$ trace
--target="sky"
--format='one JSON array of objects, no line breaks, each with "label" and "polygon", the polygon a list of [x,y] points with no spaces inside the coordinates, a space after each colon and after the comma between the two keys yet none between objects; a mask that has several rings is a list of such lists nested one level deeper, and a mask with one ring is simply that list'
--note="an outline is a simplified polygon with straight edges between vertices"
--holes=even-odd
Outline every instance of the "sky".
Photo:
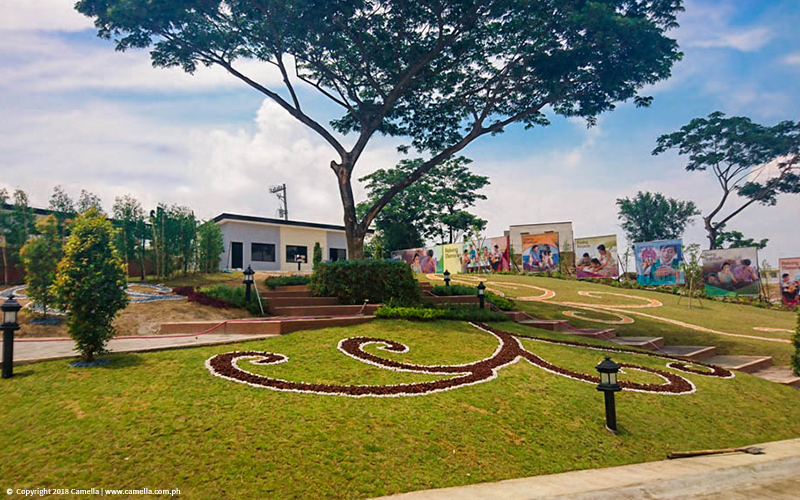
[{"label": "sky", "polygon": [[[336,156],[328,145],[269,100],[218,68],[201,68],[192,76],[179,69],[153,69],[146,51],[115,52],[112,42],[98,39],[91,21],[74,11],[70,0],[1,0],[0,13],[0,188],[26,190],[33,206],[46,207],[56,184],[77,198],[82,188],[98,194],[109,212],[115,197],[129,194],[140,200],[147,211],[159,203],[189,205],[200,218],[211,218],[223,212],[276,217],[279,203],[268,187],[287,183],[290,219],[342,225],[342,210],[335,177],[328,165]],[[527,130],[513,125],[502,135],[478,139],[462,153],[473,159],[472,170],[491,179],[484,191],[488,199],[477,204],[473,212],[489,221],[486,234],[494,237],[513,224],[572,221],[576,237],[617,234],[625,245],[614,200],[648,190],[696,203],[704,213],[713,209],[721,194],[711,173],[685,172],[685,159],[672,152],[652,157],[656,138],[713,111],[746,116],[764,125],[800,118],[800,2],[759,0],[709,1],[686,1],[679,28],[670,32],[686,55],[673,69],[673,77],[641,91],[654,97],[653,106],[639,110],[628,102],[601,116],[597,126],[588,129],[584,121],[552,116],[552,126]],[[779,257],[800,257],[800,196],[782,195],[775,207],[752,206],[727,225],[755,239],[769,238],[769,245],[758,257],[775,265]],[[397,153],[398,140],[376,136],[355,170],[356,179],[380,168],[389,168],[405,157]],[[309,91],[302,94],[306,110],[323,121],[334,117],[323,99]],[[246,61],[241,67],[268,84],[281,84],[271,69]],[[707,244],[699,217],[684,235],[684,243]],[[355,185],[356,199],[364,200],[364,188]],[[352,136],[341,139],[352,145]]]}]

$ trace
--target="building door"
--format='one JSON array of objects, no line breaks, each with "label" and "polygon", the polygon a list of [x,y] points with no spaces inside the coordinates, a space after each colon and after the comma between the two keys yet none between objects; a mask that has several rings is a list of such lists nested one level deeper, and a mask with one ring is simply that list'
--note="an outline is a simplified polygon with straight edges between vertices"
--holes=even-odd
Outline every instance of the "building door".
[{"label": "building door", "polygon": [[231,242],[232,247],[231,250],[232,258],[231,267],[234,269],[243,269],[243,242]]}]

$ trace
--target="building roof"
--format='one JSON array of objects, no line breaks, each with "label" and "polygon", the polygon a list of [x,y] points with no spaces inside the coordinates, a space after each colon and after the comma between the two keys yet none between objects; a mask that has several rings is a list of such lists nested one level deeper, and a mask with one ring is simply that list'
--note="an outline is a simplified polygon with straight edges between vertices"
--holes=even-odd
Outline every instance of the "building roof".
[{"label": "building roof", "polygon": [[[345,231],[345,227],[336,225],[317,223],[287,220],[235,214],[223,213],[212,219],[216,224],[225,221],[230,221],[249,222],[300,227],[332,230],[341,231]],[[367,232],[371,234],[375,231],[370,229]]]}]

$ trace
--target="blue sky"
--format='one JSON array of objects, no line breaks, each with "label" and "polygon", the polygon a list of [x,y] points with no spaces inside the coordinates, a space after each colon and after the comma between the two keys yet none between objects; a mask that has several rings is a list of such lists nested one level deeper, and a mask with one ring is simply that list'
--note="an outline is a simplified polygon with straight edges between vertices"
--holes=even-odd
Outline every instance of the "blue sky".
[{"label": "blue sky", "polygon": [[[45,207],[54,186],[60,184],[75,196],[84,188],[99,194],[109,210],[115,196],[132,193],[149,209],[158,202],[187,204],[205,219],[224,211],[274,217],[279,202],[266,189],[269,185],[287,182],[290,214],[294,219],[341,224],[341,208],[334,176],[326,165],[335,157],[328,146],[257,93],[218,69],[202,69],[193,77],[178,70],[151,69],[146,52],[115,53],[112,43],[97,39],[90,21],[73,11],[69,0],[3,0],[0,4],[0,135],[0,187],[26,189],[35,205]],[[800,3],[793,1],[689,1],[673,34],[685,55],[671,78],[645,91],[656,98],[651,108],[639,110],[627,103],[601,116],[598,126],[589,129],[580,121],[553,117],[551,126],[527,131],[515,126],[499,137],[481,139],[466,150],[476,172],[490,176],[489,199],[476,207],[476,213],[489,220],[488,233],[499,234],[510,224],[572,220],[576,236],[616,233],[621,236],[614,199],[644,190],[657,190],[674,197],[693,200],[706,212],[720,196],[710,175],[683,172],[683,159],[672,153],[654,157],[650,153],[658,135],[674,131],[694,117],[720,110],[730,115],[746,115],[765,125],[800,117]],[[800,196],[782,196],[777,207],[753,207],[728,224],[754,238],[770,238],[769,248],[760,255],[775,264],[778,257],[800,256]],[[357,177],[395,164],[401,157],[395,152],[396,140],[376,139],[356,172]],[[305,94],[306,108],[323,119],[333,117],[329,106],[312,94]],[[686,233],[686,242],[706,243],[699,219]],[[247,67],[267,82],[276,82],[270,70],[252,65]]]}]

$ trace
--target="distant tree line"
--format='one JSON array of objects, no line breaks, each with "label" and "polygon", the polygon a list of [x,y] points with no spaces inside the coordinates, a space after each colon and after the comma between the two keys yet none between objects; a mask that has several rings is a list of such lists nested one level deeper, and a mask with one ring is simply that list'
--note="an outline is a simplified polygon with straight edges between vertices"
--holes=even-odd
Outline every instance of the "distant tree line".
[{"label": "distant tree line", "polygon": [[[177,273],[212,272],[217,269],[220,255],[224,251],[221,231],[213,221],[202,221],[195,217],[193,210],[187,206],[161,204],[147,212],[136,198],[127,195],[115,198],[110,216],[103,209],[100,197],[83,189],[76,202],[61,186],[55,186],[46,211],[51,215],[37,224],[36,210],[30,206],[28,194],[19,188],[12,193],[0,188],[0,246],[3,268],[3,283],[8,284],[12,279],[10,269],[24,267],[27,274],[32,270],[39,280],[49,281],[36,273],[41,267],[50,276],[51,271],[45,262],[58,261],[63,255],[63,245],[72,230],[72,224],[78,215],[92,209],[108,218],[114,228],[114,247],[128,269],[131,264],[138,265],[138,275],[144,281],[148,274],[162,280]],[[22,249],[29,245],[27,260]]]}]

